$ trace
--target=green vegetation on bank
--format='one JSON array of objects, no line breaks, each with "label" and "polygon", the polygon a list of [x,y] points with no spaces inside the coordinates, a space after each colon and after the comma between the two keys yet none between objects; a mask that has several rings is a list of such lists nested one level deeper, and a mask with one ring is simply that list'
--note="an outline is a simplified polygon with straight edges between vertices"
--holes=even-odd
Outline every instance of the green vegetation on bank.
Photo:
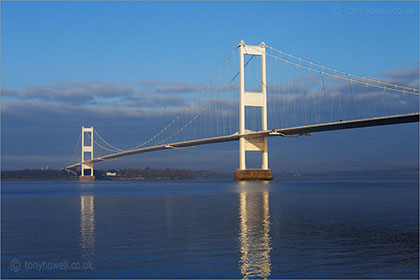
[{"label": "green vegetation on bank", "polygon": [[[170,179],[174,180],[181,179],[214,179],[231,178],[233,174],[210,171],[197,171],[178,169],[161,169],[163,170],[146,168],[144,169],[121,169],[117,171],[115,177],[119,178],[130,179]],[[110,176],[106,176],[109,178]]]},{"label": "green vegetation on bank", "polygon": [[70,174],[63,170],[57,170],[49,169],[45,170],[33,169],[26,169],[22,170],[1,171],[1,179],[4,180],[47,180],[62,179],[71,180],[72,178],[76,179],[75,175]]},{"label": "green vegetation on bank", "polygon": [[274,174],[285,178],[296,178],[300,177],[305,178],[398,178],[415,177],[419,177],[419,168],[417,167],[415,168],[404,168],[384,170],[371,170],[351,171],[347,170],[341,171],[313,172],[299,173],[292,173]]}]

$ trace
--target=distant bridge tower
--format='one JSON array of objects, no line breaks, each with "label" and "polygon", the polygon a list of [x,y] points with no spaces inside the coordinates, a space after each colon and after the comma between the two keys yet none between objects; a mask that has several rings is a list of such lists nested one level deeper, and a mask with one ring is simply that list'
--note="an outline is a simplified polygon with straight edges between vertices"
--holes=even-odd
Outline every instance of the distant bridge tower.
[{"label": "distant bridge tower", "polygon": [[[267,130],[267,100],[266,77],[266,46],[263,41],[259,46],[246,45],[243,40],[239,44],[239,95],[240,99],[239,106],[239,134],[246,134],[245,117],[245,106],[260,107],[261,109],[261,130],[263,131]],[[235,171],[235,180],[269,180],[273,179],[273,175],[272,170],[268,169],[268,153],[267,136],[257,137],[250,137],[242,136],[239,140],[239,169]],[[260,92],[245,92],[244,55],[253,55],[261,57],[261,81]],[[246,151],[262,151],[262,169],[246,169]]]},{"label": "distant bridge tower", "polygon": [[[84,162],[93,159],[93,127],[87,128],[86,129],[83,125],[82,128],[82,162]],[[81,175],[79,178],[79,180],[87,181],[91,181],[95,179],[95,178],[93,174],[93,164],[92,162],[90,163],[82,163],[81,166]],[[90,139],[85,139],[85,134],[86,136],[87,134]],[[88,174],[86,174],[86,171],[89,171]],[[87,156],[88,158],[85,157]]]}]

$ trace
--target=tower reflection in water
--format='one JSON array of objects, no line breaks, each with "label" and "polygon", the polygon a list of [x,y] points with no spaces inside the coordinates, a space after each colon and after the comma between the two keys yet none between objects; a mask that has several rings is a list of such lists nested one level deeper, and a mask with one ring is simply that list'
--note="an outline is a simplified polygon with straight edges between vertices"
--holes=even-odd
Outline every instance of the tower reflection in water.
[{"label": "tower reflection in water", "polygon": [[85,196],[81,195],[80,198],[80,244],[82,252],[82,257],[91,257],[95,255],[95,227],[94,204],[94,196],[88,195],[90,196]]},{"label": "tower reflection in water", "polygon": [[266,186],[254,185],[250,182],[241,182],[239,186],[239,201],[240,207],[239,211],[240,217],[240,225],[239,240],[241,256],[240,263],[240,267],[241,273],[244,279],[253,278],[266,278],[270,275],[271,271],[270,251],[271,251],[270,225],[269,204],[269,193],[267,189],[260,189]]}]

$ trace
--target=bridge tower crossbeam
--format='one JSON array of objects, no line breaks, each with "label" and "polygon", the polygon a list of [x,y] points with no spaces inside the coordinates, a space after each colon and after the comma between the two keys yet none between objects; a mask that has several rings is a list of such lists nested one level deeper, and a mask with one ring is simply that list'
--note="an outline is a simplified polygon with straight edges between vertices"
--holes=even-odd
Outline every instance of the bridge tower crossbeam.
[{"label": "bridge tower crossbeam", "polygon": [[[266,46],[263,41],[259,46],[246,45],[243,40],[239,44],[239,107],[239,134],[242,135],[246,134],[245,117],[246,107],[261,107],[261,130],[267,130],[267,99],[266,76]],[[268,167],[268,145],[267,136],[253,137],[241,136],[239,140],[239,168],[235,172],[235,180],[239,181],[244,180],[269,180],[273,179],[273,173]],[[260,92],[249,92],[245,91],[245,77],[244,56],[247,55],[261,56],[261,81]],[[246,169],[246,151],[261,151],[262,155],[262,165],[261,169]]]}]

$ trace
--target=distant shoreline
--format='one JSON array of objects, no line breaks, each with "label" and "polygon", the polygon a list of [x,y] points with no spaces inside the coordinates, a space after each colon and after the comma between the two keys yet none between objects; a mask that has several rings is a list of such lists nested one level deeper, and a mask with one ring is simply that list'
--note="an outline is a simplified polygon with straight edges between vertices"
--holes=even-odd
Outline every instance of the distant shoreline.
[{"label": "distant shoreline", "polygon": [[3,179],[2,177],[1,181],[77,181],[80,179],[77,177],[72,177],[68,178],[5,178]]},{"label": "distant shoreline", "polygon": [[[175,169],[154,169],[147,168],[143,169],[123,169],[111,171],[95,170],[94,174],[97,181],[138,181],[171,180],[206,180],[229,179],[233,179],[233,174],[213,171],[199,171]],[[380,170],[350,171],[339,171],[303,173],[296,172],[274,173],[274,179],[309,179],[360,178],[419,178],[419,170],[415,168],[408,168],[404,169]],[[79,181],[79,176],[71,175],[62,170],[36,170],[25,169],[25,170],[1,171],[1,181]]]},{"label": "distant shoreline", "polygon": [[[396,176],[398,175],[390,176],[330,176],[332,177],[326,176],[278,176],[274,175],[274,180],[279,179],[297,179],[295,180],[304,179],[352,179],[350,178],[359,179],[391,179],[396,178],[406,179],[410,178],[413,179],[419,178],[419,176],[413,175],[404,175]],[[94,181],[160,181],[182,181],[180,180],[189,181],[212,180],[234,179],[232,174],[232,178],[146,178],[127,178],[105,179],[97,179]],[[75,177],[71,178],[19,178],[1,179],[2,182],[13,182],[46,181],[79,181],[79,177]]]},{"label": "distant shoreline", "polygon": [[[172,180],[212,180],[229,179],[227,178],[175,178],[114,178],[112,179],[94,179],[97,181],[152,181],[163,180],[167,181]],[[79,181],[79,177],[73,177],[69,178],[13,178],[1,179],[1,181]],[[233,179],[233,174],[232,177]]]},{"label": "distant shoreline", "polygon": [[[233,175],[229,173],[210,171],[198,171],[178,169],[156,169],[147,168],[143,169],[125,169],[105,171],[103,170],[94,170],[95,180],[113,181],[140,180],[190,180],[213,179],[219,179],[232,178]],[[68,173],[63,170],[56,170],[50,169],[46,170],[29,169],[17,170],[1,171],[1,181],[51,181],[55,180],[60,181],[75,181],[79,180],[79,174],[76,175]]]}]

